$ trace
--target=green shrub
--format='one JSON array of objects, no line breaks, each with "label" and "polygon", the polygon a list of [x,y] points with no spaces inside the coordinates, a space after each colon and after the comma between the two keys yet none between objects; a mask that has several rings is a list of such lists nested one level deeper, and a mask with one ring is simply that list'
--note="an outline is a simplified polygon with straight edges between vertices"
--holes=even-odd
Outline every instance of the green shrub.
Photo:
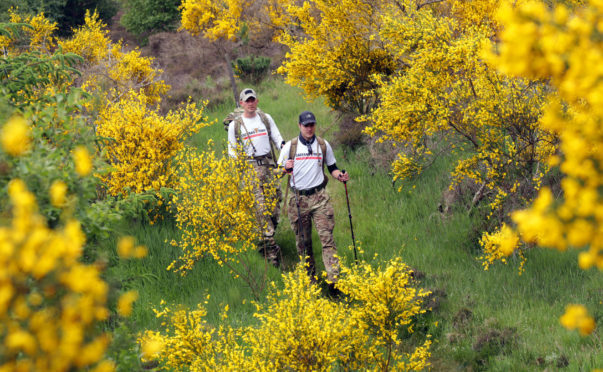
[{"label": "green shrub", "polygon": [[87,10],[92,11],[96,9],[101,19],[105,22],[110,23],[111,18],[117,13],[118,8],[118,4],[116,0],[20,0],[4,0],[0,2],[0,22],[4,22],[8,21],[8,10],[12,7],[18,7],[19,13],[32,14],[36,14],[44,12],[45,16],[58,23],[58,35],[65,36],[71,34],[72,29],[84,23],[84,16]]},{"label": "green shrub", "polygon": [[246,82],[257,84],[266,77],[270,69],[271,59],[267,57],[259,56],[258,57],[252,56],[247,56],[249,57],[237,58],[233,67],[240,79]]},{"label": "green shrub", "polygon": [[124,13],[119,22],[130,32],[138,36],[147,36],[152,33],[156,32],[173,30],[180,16],[178,9],[182,0],[123,0]]}]

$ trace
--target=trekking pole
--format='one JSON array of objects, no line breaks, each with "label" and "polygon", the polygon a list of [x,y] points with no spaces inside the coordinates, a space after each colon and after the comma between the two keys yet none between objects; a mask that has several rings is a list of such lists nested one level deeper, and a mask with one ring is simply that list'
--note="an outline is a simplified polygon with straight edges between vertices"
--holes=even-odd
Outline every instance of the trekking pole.
[{"label": "trekking pole", "polygon": [[[349,200],[347,186],[347,181],[342,182],[344,183],[346,198],[348,213],[350,224],[351,234],[353,242],[354,256],[356,264],[358,262],[357,257],[357,252],[355,243],[354,230],[353,232],[352,218]],[[342,173],[345,174],[345,170],[342,170]]]}]

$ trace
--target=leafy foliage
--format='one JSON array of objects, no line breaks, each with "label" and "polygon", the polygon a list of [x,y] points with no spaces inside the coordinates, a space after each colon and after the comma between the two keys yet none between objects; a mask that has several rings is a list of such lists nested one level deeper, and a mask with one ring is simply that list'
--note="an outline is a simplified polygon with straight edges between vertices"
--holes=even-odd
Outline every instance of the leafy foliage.
[{"label": "leafy foliage", "polygon": [[[532,79],[549,78],[556,90],[550,97],[541,121],[542,126],[558,134],[560,141],[560,152],[547,159],[552,166],[558,166],[563,174],[561,185],[563,193],[557,201],[549,188],[543,188],[530,208],[514,212],[511,217],[516,226],[516,231],[508,231],[500,242],[492,247],[491,255],[508,256],[518,249],[526,249],[519,245],[520,240],[560,250],[571,248],[581,249],[578,263],[584,270],[594,267],[603,270],[603,242],[601,235],[602,218],[599,212],[603,202],[601,191],[601,165],[603,161],[599,148],[603,139],[603,112],[601,108],[603,93],[602,72],[588,67],[595,61],[601,61],[603,48],[599,30],[603,12],[603,5],[596,1],[590,1],[572,13],[565,5],[559,5],[550,10],[538,3],[531,3],[516,9],[506,7],[501,9],[500,18],[507,26],[501,36],[502,44],[497,54],[490,55],[491,60],[502,71]],[[594,328],[594,322],[583,306],[569,306],[566,313],[561,319],[563,325],[571,329],[578,328],[582,334],[589,334]],[[518,63],[520,55],[523,60],[531,63]]]},{"label": "leafy foliage", "polygon": [[[0,3],[0,15],[5,15],[12,8],[18,8],[19,12],[25,14],[44,14],[51,20],[57,23],[57,33],[62,36],[67,36],[71,34],[73,28],[80,26],[83,22],[84,16],[87,11],[97,11],[101,19],[108,22],[117,12],[119,3],[115,0],[17,0],[6,0]],[[3,16],[0,16],[0,21],[6,21]]]},{"label": "leafy foliage", "polygon": [[269,72],[271,60],[267,57],[259,56],[260,57],[248,56],[250,57],[238,58],[236,59],[233,66],[235,71],[241,80],[254,84],[258,84]]},{"label": "leafy foliage", "polygon": [[114,195],[158,191],[163,187],[174,187],[175,177],[172,159],[183,147],[183,143],[189,136],[208,124],[207,119],[202,116],[203,108],[198,109],[195,103],[190,103],[176,111],[170,111],[165,116],[147,106],[147,97],[131,90],[117,102],[104,109],[95,122],[98,135],[105,139],[105,156],[112,172],[100,176],[106,187],[109,194]]},{"label": "leafy foliage", "polygon": [[93,93],[96,97],[96,102],[90,104],[87,108],[102,111],[125,95],[130,91],[136,91],[145,96],[145,102],[152,104],[159,103],[161,95],[167,92],[169,88],[160,77],[162,71],[154,67],[152,58],[142,57],[138,48],[128,52],[123,52],[121,42],[114,43],[110,40],[106,26],[99,18],[96,13],[86,13],[85,24],[76,30],[72,38],[59,42],[59,46],[65,51],[76,53],[85,59],[78,67],[83,73],[81,85],[86,92]]},{"label": "leafy foliage", "polygon": [[179,8],[181,4],[181,0],[125,0],[123,4],[124,12],[120,20],[121,24],[130,32],[140,36],[156,32],[173,30],[175,27],[180,15]]},{"label": "leafy foliage", "polygon": [[13,217],[9,226],[0,226],[0,242],[4,248],[0,256],[2,264],[2,300],[0,304],[0,317],[4,326],[0,332],[0,338],[5,348],[0,359],[1,368],[13,370],[66,371],[76,368],[85,368],[100,363],[99,368],[112,368],[112,363],[102,358],[109,341],[108,335],[97,332],[95,325],[107,318],[109,314],[106,304],[108,292],[108,287],[101,277],[97,266],[81,264],[79,260],[86,238],[76,220],[70,220],[58,229],[48,229],[44,217],[38,214],[34,195],[27,190],[23,181],[16,179],[9,184],[9,193],[13,207]]},{"label": "leafy foliage", "polygon": [[[283,274],[284,285],[282,289],[273,288],[266,305],[257,304],[255,316],[260,322],[256,327],[234,328],[222,325],[218,328],[210,327],[205,320],[206,310],[201,304],[197,310],[189,311],[182,309],[174,311],[166,307],[156,311],[157,316],[165,320],[164,332],[148,331],[139,339],[145,360],[160,360],[164,368],[200,370],[275,370],[324,371],[339,367],[354,370],[422,370],[428,366],[430,340],[426,340],[421,346],[410,346],[411,353],[401,352],[401,341],[398,337],[415,316],[421,313],[421,298],[427,294],[409,286],[408,269],[398,259],[381,270],[374,270],[365,265],[360,270],[348,270],[348,276],[341,281],[342,291],[350,296],[348,301],[334,302],[321,296],[319,288],[311,284],[305,268],[299,264],[292,273]],[[222,314],[223,319],[227,316],[227,307]]]}]

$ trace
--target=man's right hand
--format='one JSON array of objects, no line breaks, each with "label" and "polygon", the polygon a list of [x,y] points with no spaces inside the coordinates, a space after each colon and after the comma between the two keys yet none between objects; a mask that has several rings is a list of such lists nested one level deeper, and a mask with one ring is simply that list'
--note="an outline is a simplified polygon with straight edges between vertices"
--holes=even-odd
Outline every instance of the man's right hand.
[{"label": "man's right hand", "polygon": [[285,172],[290,173],[292,172],[294,164],[294,160],[292,159],[288,159],[285,164]]}]

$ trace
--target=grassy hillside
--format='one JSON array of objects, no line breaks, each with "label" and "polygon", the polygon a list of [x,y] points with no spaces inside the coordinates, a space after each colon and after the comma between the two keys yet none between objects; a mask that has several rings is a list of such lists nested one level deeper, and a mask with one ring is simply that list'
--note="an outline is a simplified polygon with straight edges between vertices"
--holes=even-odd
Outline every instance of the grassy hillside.
[{"label": "grassy hillside", "polygon": [[[529,251],[524,274],[518,275],[519,261],[512,259],[509,265],[496,265],[488,271],[483,270],[475,240],[477,222],[461,208],[444,221],[437,210],[442,191],[448,184],[451,159],[442,159],[398,193],[386,171],[371,167],[367,148],[344,152],[340,146],[335,148],[338,166],[350,172],[348,185],[355,235],[363,250],[362,258],[377,265],[394,256],[401,256],[416,272],[420,285],[433,291],[429,305],[434,309],[418,320],[417,333],[432,333],[434,341],[432,362],[435,370],[549,370],[563,368],[573,371],[581,371],[603,366],[603,346],[600,329],[584,338],[561,327],[558,320],[568,303],[584,303],[600,322],[603,315],[603,275],[595,271],[583,271],[577,268],[576,254],[536,249]],[[243,325],[253,324],[252,296],[245,283],[208,258],[202,261],[185,277],[167,271],[166,267],[178,256],[178,250],[166,242],[177,237],[174,225],[166,223],[151,226],[132,223],[130,232],[149,248],[149,256],[136,262],[113,260],[109,275],[118,279],[118,285],[139,290],[140,295],[128,327],[134,332],[157,328],[159,324],[152,311],[163,300],[171,307],[183,306],[193,308],[210,294],[208,305],[210,323],[218,324],[218,310],[228,303],[231,310],[228,322]],[[261,108],[273,116],[284,137],[288,139],[297,134],[297,115],[305,109],[313,110],[318,120],[317,133],[330,141],[336,129],[331,112],[320,101],[306,102],[298,90],[271,79],[257,88]],[[343,260],[352,262],[351,238],[344,186],[332,179],[328,187],[336,212],[335,240]],[[218,144],[227,139],[221,120],[232,107],[222,105],[207,114],[218,122],[196,134],[191,143],[202,149],[210,137]],[[290,270],[297,260],[293,234],[284,212],[276,239],[283,249],[285,270]],[[279,282],[280,271],[266,265],[258,254],[250,255],[256,276]],[[322,266],[318,240],[315,234],[314,247],[319,270]],[[108,247],[114,247],[116,242],[106,242]],[[128,359],[121,350],[121,358]]]}]

